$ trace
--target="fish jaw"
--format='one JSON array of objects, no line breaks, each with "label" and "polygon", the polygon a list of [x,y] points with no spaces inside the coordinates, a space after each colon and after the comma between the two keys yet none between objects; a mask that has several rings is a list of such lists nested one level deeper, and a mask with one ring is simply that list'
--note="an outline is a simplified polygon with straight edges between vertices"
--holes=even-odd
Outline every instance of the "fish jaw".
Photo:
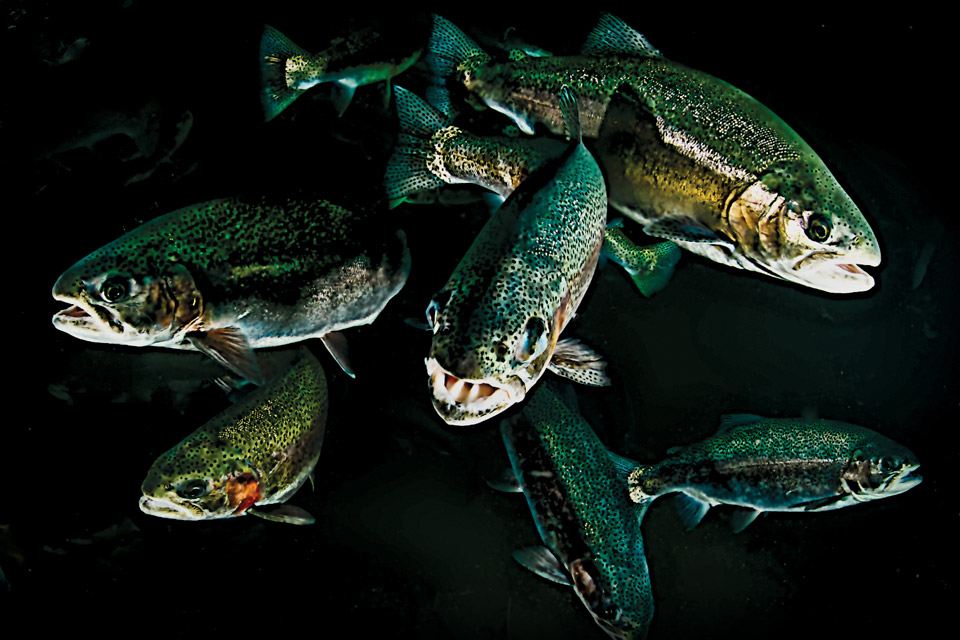
[{"label": "fish jaw", "polygon": [[439,416],[448,424],[462,426],[472,425],[487,420],[523,400],[527,388],[518,376],[508,376],[505,382],[495,378],[473,379],[459,377],[443,368],[435,358],[425,358],[432,403]]}]

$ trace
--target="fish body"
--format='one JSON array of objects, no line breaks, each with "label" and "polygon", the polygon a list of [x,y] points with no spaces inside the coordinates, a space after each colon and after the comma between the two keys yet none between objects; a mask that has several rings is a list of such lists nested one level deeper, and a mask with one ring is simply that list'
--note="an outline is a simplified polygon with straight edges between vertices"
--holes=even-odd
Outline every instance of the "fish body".
[{"label": "fish body", "polygon": [[833,420],[771,419],[748,415],[725,416],[725,424],[717,434],[701,442],[679,448],[663,461],[653,465],[641,465],[629,475],[630,496],[635,502],[643,502],[671,492],[681,492],[687,495],[684,517],[689,527],[695,526],[711,506],[727,504],[746,508],[732,522],[738,532],[763,511],[805,512],[830,510],[902,493],[919,484],[922,479],[914,472],[919,466],[916,456],[905,447],[870,429]]},{"label": "fish body", "polygon": [[283,345],[319,336],[349,373],[340,329],[370,323],[405,283],[411,261],[402,232],[381,238],[369,230],[369,217],[330,202],[262,199],[217,199],[162,215],[88,255],[63,273],[53,287],[53,298],[74,305],[52,317],[54,326],[78,338],[94,342],[200,350],[249,379],[257,381],[260,375],[251,349]]},{"label": "fish body", "polygon": [[421,191],[449,184],[476,184],[495,193],[504,200],[532,173],[563,153],[569,145],[559,140],[544,137],[531,139],[490,136],[478,136],[451,124],[444,114],[402,87],[395,87],[394,91],[400,129],[397,145],[388,163],[385,179],[386,196],[398,203]]},{"label": "fish body", "polygon": [[[640,526],[649,503],[633,504],[629,498],[625,483],[625,469],[619,467],[586,421],[563,402],[550,385],[541,385],[525,403],[521,417],[503,422],[501,430],[511,463],[548,554],[540,552],[540,565],[555,565],[555,581],[563,579],[572,586],[599,626],[612,638],[644,638],[652,618],[654,606]],[[533,555],[528,553],[517,558],[537,573],[543,572],[526,561]]]},{"label": "fish body", "polygon": [[320,83],[334,83],[336,89],[333,99],[341,116],[346,109],[357,87],[382,81],[387,82],[387,97],[389,97],[389,84],[391,79],[415,63],[421,52],[419,48],[391,56],[374,56],[369,49],[380,39],[380,31],[372,27],[353,31],[346,37],[333,41],[328,48],[316,54],[311,54],[297,45],[275,28],[266,25],[260,47],[261,101],[267,121],[281,112],[305,91]]},{"label": "fish body", "polygon": [[287,371],[218,415],[161,456],[152,465],[142,485],[141,510],[150,515],[183,520],[217,519],[252,514],[296,524],[307,524],[313,521],[303,510],[268,508],[288,500],[311,475],[320,455],[324,435],[328,403],[326,380],[320,363],[305,349],[301,349],[299,360]]},{"label": "fish body", "polygon": [[816,153],[787,124],[755,99],[717,78],[666,59],[643,36],[608,14],[591,34],[579,56],[535,57],[515,53],[505,62],[496,62],[451,23],[437,17],[428,60],[437,75],[456,79],[491,108],[510,116],[521,130],[531,134],[537,122],[557,134],[562,128],[557,96],[561,86],[569,86],[578,94],[584,135],[596,139],[596,156],[608,177],[610,205],[642,224],[646,233],[672,241],[712,260],[836,294],[870,290],[875,280],[860,267],[880,264],[880,250],[871,226]]},{"label": "fish body", "polygon": [[[426,365],[434,408],[448,424],[473,424],[492,417],[523,398],[552,362],[551,369],[558,366],[560,351],[571,364],[562,366],[574,377],[593,378],[597,367],[578,368],[574,363],[593,360],[584,348],[569,348],[570,343],[558,345],[559,334],[574,315],[593,276],[603,239],[606,216],[606,195],[602,173],[578,136],[574,140],[565,154],[523,182],[488,221],[446,283],[427,308],[427,322],[435,331]],[[575,99],[570,99],[572,127],[575,127]]]}]

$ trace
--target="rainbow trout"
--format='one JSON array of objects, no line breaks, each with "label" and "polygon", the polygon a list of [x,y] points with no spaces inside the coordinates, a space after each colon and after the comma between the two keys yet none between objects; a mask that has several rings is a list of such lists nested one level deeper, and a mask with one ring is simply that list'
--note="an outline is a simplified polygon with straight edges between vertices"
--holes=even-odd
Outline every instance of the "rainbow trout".
[{"label": "rainbow trout", "polygon": [[296,524],[311,524],[314,520],[307,512],[293,506],[278,506],[294,494],[312,474],[321,452],[328,407],[326,379],[319,363],[306,349],[300,348],[300,359],[286,372],[209,421],[155,461],[142,484],[141,510],[148,514],[171,519],[190,520],[218,519],[251,514],[271,520]]},{"label": "rainbow trout", "polygon": [[459,82],[491,108],[510,116],[520,129],[531,134],[537,122],[558,134],[563,128],[557,97],[561,86],[570,86],[578,96],[585,137],[597,138],[594,152],[608,179],[610,205],[641,224],[647,234],[676,242],[681,247],[720,263],[753,271],[835,294],[870,290],[875,280],[860,267],[878,265],[882,256],[870,225],[815,152],[787,124],[756,100],[721,80],[664,58],[644,37],[613,16],[606,15],[590,35],[579,56],[535,57],[513,51],[508,61],[497,62],[450,22],[436,16],[427,61],[438,76]]},{"label": "rainbow trout", "polygon": [[320,83],[334,83],[333,102],[341,117],[350,103],[357,87],[381,81],[387,82],[386,97],[390,95],[390,80],[417,62],[421,52],[419,48],[388,57],[377,57],[370,52],[371,45],[379,39],[381,34],[373,27],[350,32],[349,36],[332,41],[328,48],[316,54],[312,54],[297,45],[275,28],[265,25],[260,47],[261,101],[267,122],[275,117],[307,90]]},{"label": "rainbow trout", "polygon": [[549,384],[533,393],[517,419],[503,421],[501,431],[512,466],[524,494],[545,547],[525,548],[513,556],[522,564],[544,578],[572,586],[599,626],[612,638],[645,638],[653,614],[654,606],[640,526],[649,503],[632,504],[626,489],[626,473],[630,467],[629,461],[610,454],[584,419],[561,400]]},{"label": "rainbow trout", "polygon": [[915,471],[919,466],[915,455],[903,446],[870,429],[832,420],[770,419],[752,415],[725,415],[723,425],[717,434],[699,443],[671,450],[669,457],[655,465],[641,465],[629,474],[630,497],[636,502],[644,502],[671,492],[683,492],[678,509],[688,528],[696,526],[711,506],[725,504],[745,507],[731,517],[732,528],[738,533],[764,511],[809,512],[830,510],[902,493],[918,485],[922,479]]},{"label": "rainbow trout", "polygon": [[199,350],[253,382],[263,380],[252,349],[283,345],[314,337],[321,338],[343,369],[351,375],[342,329],[373,322],[385,305],[405,284],[411,262],[402,231],[381,237],[370,231],[369,218],[328,201],[262,200],[229,199],[214,200],[162,215],[88,255],[62,274],[53,287],[53,297],[72,306],[53,316],[54,327],[78,338],[93,342]]},{"label": "rainbow trout", "polygon": [[566,340],[558,344],[559,335],[573,317],[594,274],[603,239],[606,216],[606,194],[600,169],[580,139],[575,97],[565,92],[573,143],[562,156],[524,181],[485,225],[441,291],[435,295],[427,309],[427,321],[434,334],[426,366],[433,406],[447,424],[469,425],[486,420],[521,400],[549,366],[557,373],[588,384],[609,384],[598,356],[575,341]]},{"label": "rainbow trout", "polygon": [[[394,205],[407,200],[414,194],[444,185],[461,183],[478,185],[505,199],[530,175],[558,156],[568,145],[558,140],[547,138],[522,139],[503,137],[477,136],[450,124],[444,114],[402,87],[395,87],[395,101],[400,128],[397,145],[387,165],[384,182],[386,193]],[[618,222],[607,228],[601,252],[623,267],[644,295],[648,297],[661,290],[669,281],[679,257],[677,245],[669,241],[646,247],[639,247],[623,233]]]}]

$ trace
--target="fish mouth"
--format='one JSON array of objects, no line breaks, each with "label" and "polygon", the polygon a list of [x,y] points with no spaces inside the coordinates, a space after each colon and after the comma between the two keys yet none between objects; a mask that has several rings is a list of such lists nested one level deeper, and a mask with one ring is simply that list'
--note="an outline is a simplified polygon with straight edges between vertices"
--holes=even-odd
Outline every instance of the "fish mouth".
[{"label": "fish mouth", "polygon": [[441,366],[435,358],[426,358],[425,362],[429,379],[432,403],[438,414],[447,424],[458,425],[472,425],[486,420],[503,411],[513,404],[522,400],[525,394],[525,387],[518,380],[516,384],[507,384],[491,379],[468,379],[458,377]]},{"label": "fish mouth", "polygon": [[143,495],[139,501],[139,506],[142,512],[146,514],[169,519],[188,520],[202,520],[209,517],[205,511],[199,506],[188,503],[182,503],[160,498]]},{"label": "fish mouth", "polygon": [[866,291],[874,286],[876,280],[861,266],[878,266],[879,259],[865,259],[858,262],[839,262],[845,257],[840,254],[824,251],[816,251],[802,258],[793,265],[790,279],[809,286],[831,293],[852,293]]},{"label": "fish mouth", "polygon": [[922,476],[912,473],[918,469],[920,465],[906,465],[896,473],[887,478],[876,491],[886,496],[899,494],[913,488],[922,482]]},{"label": "fish mouth", "polygon": [[85,305],[70,299],[54,296],[61,301],[73,304],[69,307],[55,314],[52,319],[53,325],[58,329],[79,338],[91,341],[104,341],[105,337],[111,334],[122,335],[126,329],[116,316],[108,309],[99,305]]}]

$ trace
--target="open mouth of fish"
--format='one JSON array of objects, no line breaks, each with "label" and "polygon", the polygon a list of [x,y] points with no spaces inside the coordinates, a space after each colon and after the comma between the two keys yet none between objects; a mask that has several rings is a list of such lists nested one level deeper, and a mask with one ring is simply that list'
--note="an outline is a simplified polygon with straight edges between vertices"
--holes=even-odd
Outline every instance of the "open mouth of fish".
[{"label": "open mouth of fish", "polygon": [[449,424],[466,425],[475,424],[487,419],[521,400],[526,393],[523,384],[505,385],[492,379],[476,380],[460,378],[444,369],[434,357],[425,359],[433,404],[439,415]]},{"label": "open mouth of fish", "polygon": [[165,499],[142,495],[139,501],[139,506],[141,511],[149,515],[171,519],[188,520],[201,520],[207,517],[203,509],[198,506],[188,503],[177,503]]},{"label": "open mouth of fish", "polygon": [[[120,334],[124,333],[124,326],[111,311],[98,305],[87,307],[74,304],[68,308],[57,313],[53,317],[53,323],[57,328],[69,333],[77,335],[85,333],[99,333],[104,327],[115,333]],[[72,302],[61,298],[56,298],[63,301]]]},{"label": "open mouth of fish", "polygon": [[849,293],[868,290],[874,286],[874,278],[861,267],[879,265],[879,260],[863,261],[859,263],[847,263],[839,262],[844,256],[830,252],[818,251],[806,256],[798,261],[793,265],[792,270],[799,280],[810,283],[823,290],[835,293]]}]

